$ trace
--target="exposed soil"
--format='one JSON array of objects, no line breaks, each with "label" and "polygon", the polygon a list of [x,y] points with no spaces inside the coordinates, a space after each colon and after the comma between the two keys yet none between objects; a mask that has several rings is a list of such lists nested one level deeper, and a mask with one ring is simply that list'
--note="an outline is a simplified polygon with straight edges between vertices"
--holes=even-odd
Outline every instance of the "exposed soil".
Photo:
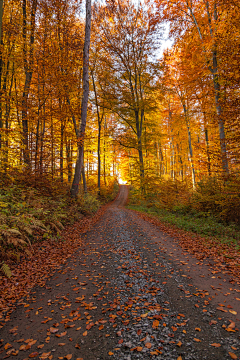
[{"label": "exposed soil", "polygon": [[82,236],[83,247],[77,248],[75,253],[52,277],[45,286],[33,288],[28,299],[21,301],[1,331],[0,359],[32,359],[81,359],[85,360],[116,359],[126,360],[141,359],[212,359],[238,359],[240,355],[239,341],[240,311],[240,288],[227,273],[215,269],[214,258],[200,261],[179,246],[179,241],[162,232],[158,227],[143,219],[134,212],[124,208],[128,193],[128,187],[122,185],[118,197],[92,229]]}]

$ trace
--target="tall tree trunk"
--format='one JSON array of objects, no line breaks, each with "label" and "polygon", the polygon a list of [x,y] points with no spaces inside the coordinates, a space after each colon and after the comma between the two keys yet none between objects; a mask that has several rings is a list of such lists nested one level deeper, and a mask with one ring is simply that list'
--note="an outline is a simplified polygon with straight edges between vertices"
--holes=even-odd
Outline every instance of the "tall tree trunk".
[{"label": "tall tree trunk", "polygon": [[7,131],[6,134],[5,153],[5,172],[7,172],[8,167],[9,155],[8,157],[9,151],[9,136],[8,131],[10,128],[9,119],[11,106],[11,102],[10,98],[11,98],[13,84],[14,76],[14,63],[13,61],[12,69],[12,73],[10,85],[7,98],[5,108],[6,106],[5,117],[5,127]]},{"label": "tall tree trunk", "polygon": [[84,158],[84,153],[83,155],[83,159],[82,174],[83,188],[85,195],[87,192],[87,185],[85,173]]},{"label": "tall tree trunk", "polygon": [[63,181],[63,152],[64,136],[64,127],[63,120],[61,117],[61,131],[60,148],[60,177],[62,183]]},{"label": "tall tree trunk", "polygon": [[192,183],[194,189],[196,185],[195,176],[195,169],[193,161],[193,151],[192,146],[191,133],[189,121],[188,114],[188,112],[185,104],[183,104],[184,114],[187,127],[188,134],[188,138],[189,152],[190,158],[189,156],[190,161],[192,176]]},{"label": "tall tree trunk", "polygon": [[101,183],[101,122],[98,122],[98,147],[97,151],[98,155],[98,191],[100,195]]},{"label": "tall tree trunk", "polygon": [[23,16],[23,57],[25,76],[25,80],[24,89],[22,97],[22,120],[23,142],[23,159],[26,166],[30,169],[31,164],[30,163],[30,159],[28,139],[28,99],[32,77],[33,69],[33,49],[34,45],[35,25],[35,18],[37,6],[37,0],[33,0],[32,4],[31,15],[30,43],[29,44],[29,60],[27,53],[28,53],[27,48],[27,7],[26,0],[23,0],[22,6]]},{"label": "tall tree trunk", "polygon": [[71,183],[72,179],[72,155],[71,140],[69,140],[68,141],[67,136],[65,136],[65,140],[66,154],[67,165],[68,173],[68,183]]},{"label": "tall tree trunk", "polygon": [[[217,3],[215,0],[214,4],[214,8],[212,14],[209,10],[209,1],[207,0],[203,2],[205,3],[208,21],[209,32],[213,42],[212,49],[212,66],[208,66],[209,69],[212,75],[213,85],[214,86],[215,104],[218,121],[219,136],[222,166],[222,170],[225,175],[229,174],[228,160],[227,155],[226,144],[225,129],[224,124],[223,113],[222,108],[220,102],[220,86],[218,70],[217,52],[217,48],[216,39],[214,32],[215,31],[212,25],[212,19],[211,17],[213,13],[213,17],[216,25],[218,20]],[[204,41],[201,29],[194,14],[191,6],[192,2],[189,2],[187,6],[190,12],[190,14],[197,29],[198,33],[203,45],[203,49],[205,54],[207,63],[208,61],[206,54],[207,53],[205,48]]]},{"label": "tall tree trunk", "polygon": [[3,9],[3,0],[0,0],[0,150],[2,146],[2,138],[1,129],[3,128],[2,115],[2,88],[1,84],[2,74],[3,61],[2,56],[3,45],[2,36],[2,27]]},{"label": "tall tree trunk", "polygon": [[135,110],[135,117],[137,133],[138,154],[139,156],[139,163],[140,179],[142,192],[143,191],[144,184],[143,186],[144,175],[144,163],[143,158],[142,139],[142,125],[143,115],[141,111],[141,118],[139,121],[139,111],[137,110]]},{"label": "tall tree trunk", "polygon": [[90,46],[91,24],[91,0],[86,0],[86,13],[85,32],[85,36],[83,54],[83,93],[81,107],[81,122],[79,131],[78,142],[78,150],[76,163],[74,177],[71,190],[71,195],[76,196],[78,192],[81,174],[82,165],[83,163],[84,141],[85,132],[87,116],[87,110],[89,90],[89,78],[88,74],[89,64],[89,50]]},{"label": "tall tree trunk", "polygon": [[101,149],[101,130],[102,120],[104,115],[104,111],[103,109],[102,116],[100,116],[100,112],[99,109],[100,107],[98,102],[97,91],[96,87],[95,82],[93,71],[91,71],[91,74],[93,87],[95,98],[95,103],[97,111],[98,129],[98,147],[97,151],[98,157],[98,192],[100,195],[101,181],[101,153],[100,155]]},{"label": "tall tree trunk", "polygon": [[105,139],[107,126],[106,120],[106,116],[105,115],[104,128],[104,136],[103,143],[104,141],[103,148],[103,167],[104,183],[106,187],[106,137]]}]

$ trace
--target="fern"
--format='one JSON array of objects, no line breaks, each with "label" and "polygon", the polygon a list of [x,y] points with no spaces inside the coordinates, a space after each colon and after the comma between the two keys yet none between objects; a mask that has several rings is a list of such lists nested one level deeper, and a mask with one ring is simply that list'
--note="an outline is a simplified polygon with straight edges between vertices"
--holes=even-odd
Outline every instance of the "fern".
[{"label": "fern", "polygon": [[11,271],[8,265],[4,263],[4,260],[1,264],[0,270],[1,270],[9,279],[12,275]]}]

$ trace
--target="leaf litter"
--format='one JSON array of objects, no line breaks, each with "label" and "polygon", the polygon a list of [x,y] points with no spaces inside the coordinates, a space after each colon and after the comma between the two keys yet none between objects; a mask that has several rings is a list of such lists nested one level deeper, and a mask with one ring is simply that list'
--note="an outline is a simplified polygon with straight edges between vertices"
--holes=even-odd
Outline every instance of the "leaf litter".
[{"label": "leaf litter", "polygon": [[[12,341],[3,346],[6,358],[18,351],[29,353],[28,357],[51,358],[56,355],[60,359],[95,359],[92,349],[96,348],[97,355],[105,354],[103,358],[128,359],[154,359],[160,358],[208,359],[214,348],[217,356],[233,358],[239,354],[239,336],[228,338],[239,332],[234,321],[222,320],[211,306],[206,290],[186,290],[186,283],[183,279],[173,288],[173,270],[169,265],[169,261],[159,247],[154,245],[135,220],[135,215],[130,218],[129,213],[113,208],[109,209],[107,220],[100,221],[91,235],[85,234],[79,255],[75,255],[58,272],[63,278],[60,286],[56,279],[45,285],[42,283],[41,289],[49,292],[51,299],[46,299],[45,305],[32,310],[37,299],[33,294],[22,302],[26,319],[45,316],[45,320],[39,319],[43,328],[44,344],[39,344],[36,338],[24,340],[28,349],[22,350],[13,348]],[[18,326],[9,328],[14,343],[17,344]],[[216,337],[212,328],[221,325],[221,337]],[[201,353],[199,345],[202,341],[210,349]],[[35,351],[34,347],[38,349],[47,348],[44,352]],[[199,299],[195,308],[194,296]],[[228,308],[224,304],[220,304],[223,309]],[[56,349],[49,351],[55,343]],[[207,314],[203,312],[208,307]],[[8,319],[10,324],[10,313]]]}]

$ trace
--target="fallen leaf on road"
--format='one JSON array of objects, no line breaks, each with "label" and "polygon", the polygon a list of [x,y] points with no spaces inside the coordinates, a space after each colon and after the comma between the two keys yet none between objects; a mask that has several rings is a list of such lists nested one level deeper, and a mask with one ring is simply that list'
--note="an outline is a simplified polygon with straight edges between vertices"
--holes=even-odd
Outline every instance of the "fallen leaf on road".
[{"label": "fallen leaf on road", "polygon": [[213,343],[209,345],[212,345],[210,346],[216,347],[220,347],[222,345],[218,343]]},{"label": "fallen leaf on road", "polygon": [[28,345],[32,346],[33,345],[38,341],[36,340],[32,340],[34,341],[29,342]]},{"label": "fallen leaf on road", "polygon": [[46,353],[42,353],[41,357],[40,355],[40,359],[42,359],[43,360],[48,358],[51,353],[51,351]]},{"label": "fallen leaf on road", "polygon": [[72,359],[72,354],[69,354],[64,357],[68,360]]},{"label": "fallen leaf on road", "polygon": [[40,354],[38,352],[34,352],[30,354],[27,356],[30,358],[32,358],[36,357]]},{"label": "fallen leaf on road", "polygon": [[4,347],[5,350],[9,349],[9,348],[13,346],[9,343],[7,343]]},{"label": "fallen leaf on road", "polygon": [[235,327],[235,322],[231,321],[231,323],[228,327],[232,329],[236,328]]},{"label": "fallen leaf on road", "polygon": [[152,327],[155,329],[159,326],[159,321],[158,320],[154,320],[153,323]]},{"label": "fallen leaf on road", "polygon": [[238,358],[234,353],[230,352],[229,353],[229,354],[232,360],[233,359],[237,359]]}]

